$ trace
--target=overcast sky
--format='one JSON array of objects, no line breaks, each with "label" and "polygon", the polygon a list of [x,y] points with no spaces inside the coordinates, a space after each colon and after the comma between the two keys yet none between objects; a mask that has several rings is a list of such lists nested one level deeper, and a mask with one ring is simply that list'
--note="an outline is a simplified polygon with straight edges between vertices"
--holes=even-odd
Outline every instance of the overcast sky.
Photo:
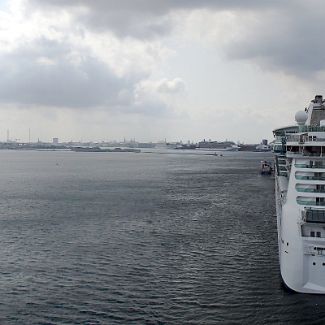
[{"label": "overcast sky", "polygon": [[270,1],[250,0],[22,0],[0,0],[0,141],[4,141],[8,128],[12,139],[27,140],[30,127],[32,140],[39,138],[46,141],[56,136],[63,140],[105,140],[134,138],[140,141],[177,140],[225,139],[255,143],[264,138],[272,139],[272,128],[293,123],[295,112],[304,108],[316,93],[325,94],[325,43],[322,36],[325,30],[325,3],[320,0]]}]

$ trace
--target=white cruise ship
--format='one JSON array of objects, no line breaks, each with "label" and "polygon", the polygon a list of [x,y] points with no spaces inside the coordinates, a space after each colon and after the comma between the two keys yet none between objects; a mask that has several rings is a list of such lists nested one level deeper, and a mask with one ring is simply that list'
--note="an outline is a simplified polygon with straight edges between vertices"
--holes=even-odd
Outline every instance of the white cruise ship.
[{"label": "white cruise ship", "polygon": [[296,112],[296,126],[285,127],[274,130],[275,174],[275,187],[280,269],[284,284],[289,288],[297,292],[308,293],[325,294],[325,104],[322,96],[317,95],[305,111]]}]

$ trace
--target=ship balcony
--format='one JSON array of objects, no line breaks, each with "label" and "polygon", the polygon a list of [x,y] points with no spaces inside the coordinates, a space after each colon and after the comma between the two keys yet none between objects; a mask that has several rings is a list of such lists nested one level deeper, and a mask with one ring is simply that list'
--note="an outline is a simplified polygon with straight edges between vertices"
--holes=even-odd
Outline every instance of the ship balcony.
[{"label": "ship balcony", "polygon": [[290,151],[286,151],[286,157],[289,158],[294,158],[303,157],[303,156],[302,152],[296,152]]},{"label": "ship balcony", "polygon": [[286,150],[285,146],[279,145],[275,145],[273,148],[273,152],[277,154],[284,155],[286,151]]},{"label": "ship balcony", "polygon": [[325,143],[325,138],[313,135],[309,135],[303,134],[305,135],[300,134],[302,135],[291,135],[287,137],[286,144],[289,145],[299,145],[297,144],[317,145],[315,146],[321,145],[321,141]]},{"label": "ship balcony", "polygon": [[323,126],[318,126],[302,125],[304,126],[299,126],[299,132],[325,132],[325,127]]},{"label": "ship balcony", "polygon": [[316,169],[320,169],[324,168],[325,170],[325,164],[311,164],[313,165],[309,164],[297,163],[295,165],[296,168],[307,168]]},{"label": "ship balcony", "polygon": [[300,180],[315,181],[325,181],[325,172],[314,170],[310,169],[305,171],[298,170],[295,172],[295,176],[296,180]]},{"label": "ship balcony", "polygon": [[278,175],[282,176],[286,176],[287,178],[288,171],[286,167],[287,166],[279,165],[281,166],[276,166],[276,170]]},{"label": "ship balcony", "polygon": [[295,175],[296,179],[299,180],[306,180],[325,181],[325,176],[313,176],[299,175]]},{"label": "ship balcony", "polygon": [[302,137],[302,135],[298,134],[292,134],[294,135],[290,135],[286,136],[286,140],[287,144],[289,142],[299,142]]},{"label": "ship balcony", "polygon": [[318,209],[308,208],[303,211],[302,212],[302,219],[304,222],[315,223],[325,223],[325,209]]},{"label": "ship balcony", "polygon": [[325,197],[302,197],[298,196],[296,199],[296,201],[299,205],[308,206],[320,206],[325,207]]},{"label": "ship balcony", "polygon": [[298,186],[296,186],[296,191],[302,193],[320,193],[325,194],[325,188],[313,188]]},{"label": "ship balcony", "polygon": [[317,145],[309,146],[301,146],[303,145],[298,146],[297,144],[293,145],[291,145],[287,144],[287,149],[286,153],[287,157],[293,158],[300,157],[325,157],[325,143],[319,143],[322,145],[316,146]]},{"label": "ship balcony", "polygon": [[286,151],[286,157],[288,158],[292,158],[309,157],[316,157],[314,158],[321,157],[325,157],[325,149],[321,151],[323,152],[310,152],[304,151],[306,152],[292,151]]}]

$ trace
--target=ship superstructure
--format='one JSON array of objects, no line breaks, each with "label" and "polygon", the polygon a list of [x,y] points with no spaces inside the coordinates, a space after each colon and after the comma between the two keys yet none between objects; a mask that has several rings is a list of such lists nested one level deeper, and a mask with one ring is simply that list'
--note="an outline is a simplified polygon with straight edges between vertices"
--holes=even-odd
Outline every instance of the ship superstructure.
[{"label": "ship superstructure", "polygon": [[275,160],[275,188],[280,268],[282,278],[286,286],[297,292],[325,294],[325,104],[322,96],[318,95],[305,110],[297,112],[296,117],[297,125],[277,129],[273,131],[275,138],[274,144]]}]

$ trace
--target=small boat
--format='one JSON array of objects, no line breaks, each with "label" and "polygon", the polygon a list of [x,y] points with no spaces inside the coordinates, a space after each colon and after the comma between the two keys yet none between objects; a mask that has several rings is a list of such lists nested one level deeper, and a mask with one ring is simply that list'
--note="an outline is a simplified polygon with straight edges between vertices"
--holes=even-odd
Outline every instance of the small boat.
[{"label": "small boat", "polygon": [[272,166],[271,162],[265,161],[261,161],[260,172],[263,175],[271,175],[272,173]]}]

